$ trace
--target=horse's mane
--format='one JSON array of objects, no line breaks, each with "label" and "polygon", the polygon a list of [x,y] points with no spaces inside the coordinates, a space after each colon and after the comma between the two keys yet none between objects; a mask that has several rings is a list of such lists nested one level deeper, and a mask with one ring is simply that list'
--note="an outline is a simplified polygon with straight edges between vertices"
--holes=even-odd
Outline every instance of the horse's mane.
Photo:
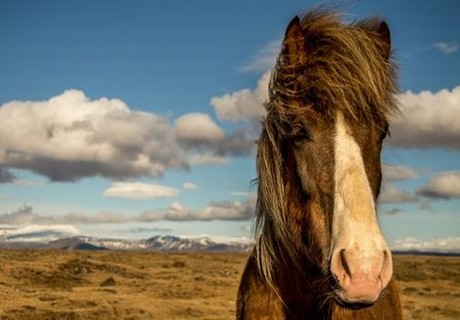
[{"label": "horse's mane", "polygon": [[[394,97],[397,90],[396,81],[396,65],[392,62],[389,41],[389,32],[385,23],[381,19],[376,17],[348,24],[343,24],[336,13],[319,9],[304,15],[300,22],[305,37],[306,57],[304,62],[293,65],[288,62],[286,48],[282,48],[272,75],[269,90],[270,98],[266,106],[267,111],[258,145],[257,163],[258,171],[258,199],[256,211],[255,231],[257,239],[255,250],[259,268],[265,279],[273,285],[272,278],[274,265],[281,260],[297,261],[298,250],[288,225],[287,207],[292,205],[290,199],[286,199],[286,189],[285,167],[281,146],[281,139],[286,133],[286,124],[293,127],[298,119],[307,113],[311,115],[333,115],[338,109],[345,115],[354,119],[365,121],[378,117],[385,118],[398,110]],[[383,33],[388,32],[388,41],[384,41],[381,37],[383,27]],[[291,104],[297,100],[299,104]]]}]

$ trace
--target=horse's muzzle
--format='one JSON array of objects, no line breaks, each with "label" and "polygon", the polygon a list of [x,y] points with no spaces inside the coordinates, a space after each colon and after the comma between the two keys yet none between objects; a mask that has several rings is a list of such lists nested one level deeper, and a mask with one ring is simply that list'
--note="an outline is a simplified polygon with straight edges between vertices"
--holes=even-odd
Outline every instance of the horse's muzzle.
[{"label": "horse's muzzle", "polygon": [[335,292],[336,297],[345,304],[354,304],[367,305],[375,303],[383,290],[390,281],[392,274],[392,261],[389,249],[385,250],[365,251],[353,247],[348,249],[334,250],[331,261],[330,270],[337,284],[337,288]]}]

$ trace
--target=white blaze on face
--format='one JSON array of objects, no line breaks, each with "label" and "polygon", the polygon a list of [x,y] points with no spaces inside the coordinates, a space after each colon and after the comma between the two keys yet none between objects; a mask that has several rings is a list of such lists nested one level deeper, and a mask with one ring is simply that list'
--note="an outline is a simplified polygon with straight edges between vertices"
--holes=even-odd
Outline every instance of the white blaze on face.
[{"label": "white blaze on face", "polygon": [[378,225],[373,194],[365,169],[361,151],[344,119],[343,115],[339,111],[336,121],[335,154],[335,193],[332,232],[331,263],[331,271],[340,285],[342,298],[348,302],[363,301],[371,301],[376,299],[391,277],[391,258],[389,249]]},{"label": "white blaze on face", "polygon": [[[335,194],[333,227],[332,234],[334,242],[347,240],[347,246],[352,246],[358,241],[363,247],[368,243],[373,242],[373,238],[381,236],[380,230],[378,226],[373,194],[366,173],[360,147],[356,142],[341,113],[338,113],[336,123],[335,154]],[[371,239],[366,239],[366,237],[371,237]]]}]

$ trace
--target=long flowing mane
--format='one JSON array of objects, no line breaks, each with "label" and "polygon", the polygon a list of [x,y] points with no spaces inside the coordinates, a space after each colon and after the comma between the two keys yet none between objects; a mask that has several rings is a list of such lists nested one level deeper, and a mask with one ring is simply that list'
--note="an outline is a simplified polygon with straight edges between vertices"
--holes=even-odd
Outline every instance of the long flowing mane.
[{"label": "long flowing mane", "polygon": [[[396,66],[391,59],[390,48],[384,41],[376,41],[382,32],[373,31],[382,25],[381,18],[373,18],[344,25],[337,14],[326,10],[316,10],[303,16],[300,23],[306,37],[306,50],[308,57],[304,62],[293,65],[288,62],[283,48],[273,71],[269,89],[269,101],[266,105],[267,112],[258,144],[257,166],[258,170],[258,196],[256,212],[255,232],[257,239],[255,250],[255,256],[260,272],[269,284],[273,284],[273,272],[277,263],[287,261],[297,264],[299,251],[297,242],[292,235],[288,213],[295,206],[287,196],[288,182],[285,176],[285,165],[280,140],[284,136],[288,136],[297,127],[296,122],[304,114],[322,116],[339,110],[349,117],[362,120],[372,119],[377,116],[385,119],[393,113],[398,111],[394,96],[397,90],[396,81]],[[297,105],[289,103],[294,99],[302,102]]]}]

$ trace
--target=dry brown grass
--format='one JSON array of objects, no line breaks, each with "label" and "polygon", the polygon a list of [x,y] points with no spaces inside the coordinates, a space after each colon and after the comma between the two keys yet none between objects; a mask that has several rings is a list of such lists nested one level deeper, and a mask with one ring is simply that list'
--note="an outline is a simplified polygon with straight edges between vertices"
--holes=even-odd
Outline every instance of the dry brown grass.
[{"label": "dry brown grass", "polygon": [[395,263],[396,277],[398,280],[399,288],[401,292],[404,315],[406,320],[435,320],[460,319],[460,257],[408,256],[395,256]]},{"label": "dry brown grass", "polygon": [[[175,254],[103,251],[96,252],[36,251],[28,250],[0,250],[0,319],[234,319],[236,291],[247,254],[220,254],[203,253],[187,254]],[[395,263],[404,306],[405,319],[460,319],[460,258],[396,256]]]}]

